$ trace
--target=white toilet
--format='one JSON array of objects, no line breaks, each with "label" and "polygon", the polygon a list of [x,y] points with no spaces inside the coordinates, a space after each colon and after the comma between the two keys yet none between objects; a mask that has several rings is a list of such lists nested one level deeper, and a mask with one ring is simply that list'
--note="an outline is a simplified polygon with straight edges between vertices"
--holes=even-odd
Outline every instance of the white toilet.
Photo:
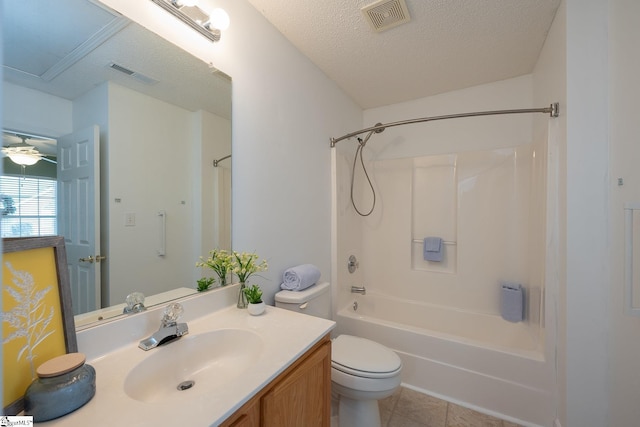
[{"label": "white toilet", "polygon": [[[401,383],[400,375],[402,366],[399,356],[385,346],[370,340],[349,335],[340,335],[332,340],[332,394],[339,399],[338,422],[340,427],[377,427],[381,425],[377,400],[391,396]],[[330,284],[325,282],[298,292],[283,290],[275,295],[276,307],[325,318],[331,319],[331,301]]]}]

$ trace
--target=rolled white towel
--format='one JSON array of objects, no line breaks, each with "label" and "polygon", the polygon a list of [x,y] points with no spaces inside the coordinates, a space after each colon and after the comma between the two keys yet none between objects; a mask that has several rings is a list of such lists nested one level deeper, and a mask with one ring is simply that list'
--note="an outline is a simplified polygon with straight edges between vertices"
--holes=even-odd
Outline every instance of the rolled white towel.
[{"label": "rolled white towel", "polygon": [[309,264],[303,264],[285,270],[283,277],[283,282],[281,285],[282,289],[294,291],[301,291],[315,284],[321,276],[321,273],[315,265]]}]

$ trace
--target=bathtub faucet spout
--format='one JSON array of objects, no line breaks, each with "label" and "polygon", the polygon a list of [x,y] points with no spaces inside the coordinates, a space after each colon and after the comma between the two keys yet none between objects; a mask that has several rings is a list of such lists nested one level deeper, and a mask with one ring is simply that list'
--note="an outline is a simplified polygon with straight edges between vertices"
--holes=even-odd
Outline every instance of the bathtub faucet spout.
[{"label": "bathtub faucet spout", "polygon": [[366,290],[364,286],[359,286],[361,287],[355,286],[351,286],[351,293],[358,293],[364,295],[366,294]]}]

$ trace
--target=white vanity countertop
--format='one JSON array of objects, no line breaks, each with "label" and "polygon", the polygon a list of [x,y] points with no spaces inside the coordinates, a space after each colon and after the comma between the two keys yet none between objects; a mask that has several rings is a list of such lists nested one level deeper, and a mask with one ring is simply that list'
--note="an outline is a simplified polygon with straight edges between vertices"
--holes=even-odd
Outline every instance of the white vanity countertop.
[{"label": "white vanity countertop", "polygon": [[[335,327],[335,322],[273,307],[267,305],[266,312],[259,316],[252,316],[245,310],[228,306],[193,320],[185,319],[189,327],[189,336],[219,329],[244,329],[255,333],[261,337],[263,345],[260,357],[252,368],[235,380],[214,388],[208,393],[194,394],[187,390],[180,396],[168,402],[141,402],[130,397],[125,393],[124,382],[131,369],[155,351],[168,350],[179,341],[165,345],[161,348],[144,351],[138,348],[138,339],[103,355],[88,355],[88,363],[96,369],[96,394],[92,400],[74,412],[55,420],[38,424],[45,426],[112,426],[116,424],[142,426],[179,425],[202,426],[216,426],[227,418]],[[149,318],[158,317],[158,326],[161,315],[160,311],[146,314]],[[80,351],[87,337],[79,337]],[[188,301],[185,305],[185,318],[189,310]]]}]

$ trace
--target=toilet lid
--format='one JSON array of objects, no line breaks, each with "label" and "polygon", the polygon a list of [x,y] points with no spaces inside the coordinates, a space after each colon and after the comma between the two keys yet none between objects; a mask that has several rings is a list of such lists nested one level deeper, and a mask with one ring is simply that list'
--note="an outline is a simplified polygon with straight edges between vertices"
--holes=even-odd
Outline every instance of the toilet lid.
[{"label": "toilet lid", "polygon": [[384,377],[390,374],[394,374],[401,368],[401,360],[395,353],[386,347],[376,342],[363,338],[347,335],[341,335],[332,340],[332,366],[335,368],[350,374],[368,377]]}]

